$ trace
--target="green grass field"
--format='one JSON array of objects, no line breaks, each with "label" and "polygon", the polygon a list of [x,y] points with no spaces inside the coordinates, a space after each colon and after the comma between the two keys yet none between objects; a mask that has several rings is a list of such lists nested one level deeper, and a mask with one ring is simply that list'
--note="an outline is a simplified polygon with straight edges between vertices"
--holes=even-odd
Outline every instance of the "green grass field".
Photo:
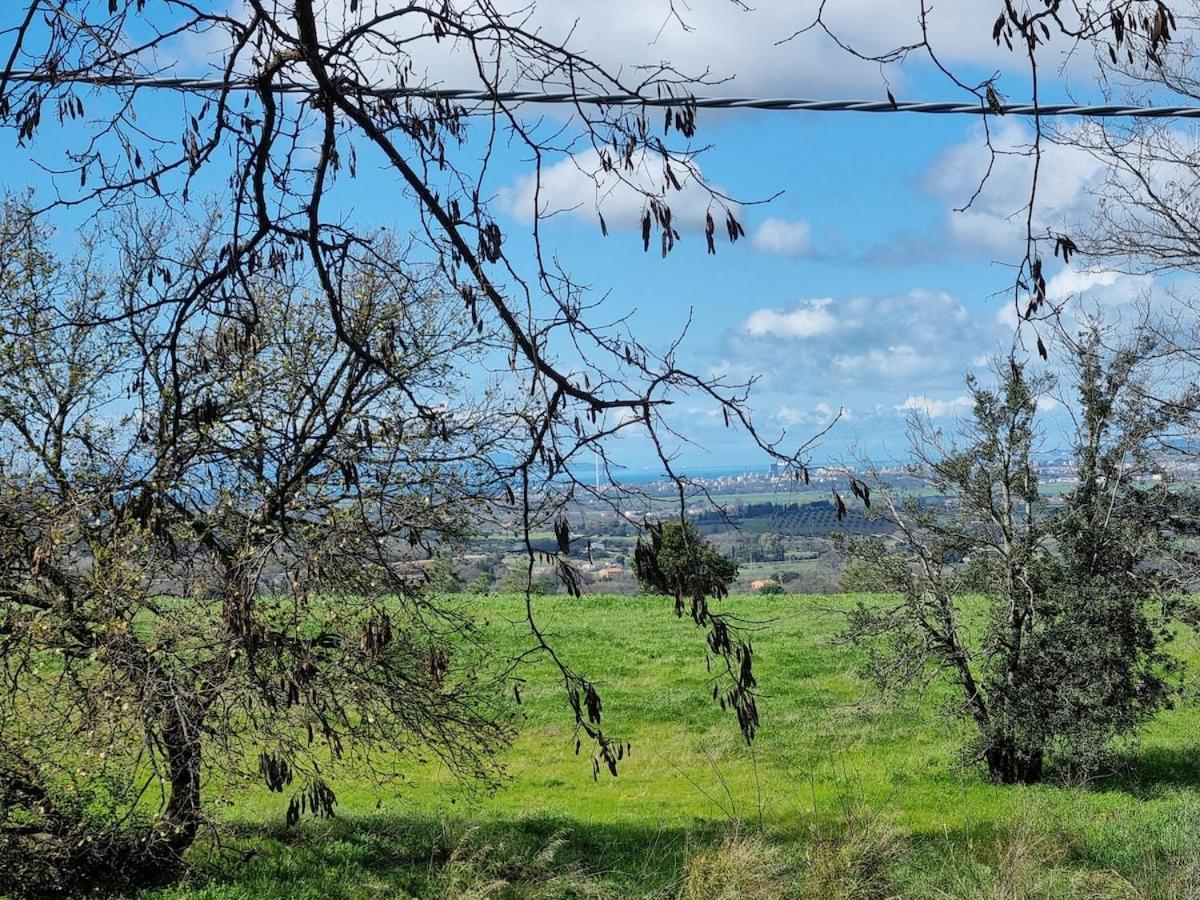
[{"label": "green grass field", "polygon": [[[259,790],[216,791],[212,800],[229,826],[221,848],[198,846],[189,880],[155,897],[544,897],[601,896],[1200,897],[1200,708],[1191,696],[1153,722],[1137,746],[1124,749],[1118,774],[1080,786],[998,787],[957,762],[963,731],[939,712],[952,695],[937,687],[907,704],[881,703],[857,676],[859,657],[834,641],[848,597],[733,597],[726,605],[763,624],[755,640],[764,726],[751,750],[742,743],[734,721],[710,700],[700,631],[673,616],[667,601],[648,598],[550,597],[537,600],[545,626],[571,664],[602,682],[606,731],[628,737],[634,746],[618,777],[593,780],[587,755],[576,757],[568,709],[549,665],[532,664],[519,713],[520,736],[507,756],[509,779],[492,794],[453,784],[440,770],[416,769],[407,783],[381,791],[367,784],[333,783],[340,798],[338,818],[284,828],[285,799]],[[502,653],[524,647],[520,602],[512,597],[475,600]],[[1200,657],[1190,634],[1175,643],[1178,653]]]}]

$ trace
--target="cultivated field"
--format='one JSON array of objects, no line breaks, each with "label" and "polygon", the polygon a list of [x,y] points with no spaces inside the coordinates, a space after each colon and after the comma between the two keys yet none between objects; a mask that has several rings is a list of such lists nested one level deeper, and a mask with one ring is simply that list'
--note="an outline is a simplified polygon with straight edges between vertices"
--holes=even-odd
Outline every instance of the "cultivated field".
[{"label": "cultivated field", "polygon": [[[334,783],[340,797],[339,818],[284,828],[285,799],[265,792],[217,791],[220,815],[236,825],[230,847],[199,846],[191,879],[155,897],[777,897],[1200,897],[1200,708],[1191,695],[1151,724],[1139,746],[1123,751],[1118,774],[1080,786],[996,787],[958,763],[961,729],[939,713],[951,695],[935,688],[911,704],[881,703],[858,677],[859,654],[835,643],[840,614],[854,597],[733,597],[727,604],[764,624],[755,642],[764,726],[752,750],[743,746],[734,721],[710,700],[700,632],[672,616],[667,601],[649,598],[538,598],[538,608],[561,652],[578,668],[602,680],[606,730],[629,737],[634,747],[618,778],[593,780],[589,760],[575,756],[569,712],[550,667],[538,663],[527,670],[518,741],[507,756],[510,780],[493,793],[447,788],[444,772],[415,769],[409,784],[382,792],[364,784]],[[502,649],[520,647],[522,602],[515,598],[472,599]],[[1194,636],[1185,634],[1174,645],[1184,656],[1200,656]]]}]

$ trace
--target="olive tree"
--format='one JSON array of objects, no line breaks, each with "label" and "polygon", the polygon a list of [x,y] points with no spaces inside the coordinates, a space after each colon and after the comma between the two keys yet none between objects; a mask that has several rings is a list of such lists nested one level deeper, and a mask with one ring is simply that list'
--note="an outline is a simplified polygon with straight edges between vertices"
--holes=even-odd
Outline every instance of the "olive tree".
[{"label": "olive tree", "polygon": [[710,654],[723,661],[730,684],[723,693],[715,682],[712,693],[723,709],[727,707],[734,710],[746,742],[752,741],[759,724],[753,669],[753,648],[749,641],[737,641],[726,617],[715,614],[709,606],[711,600],[724,598],[738,571],[738,564],[727,557],[689,521],[683,519],[650,526],[648,540],[639,539],[635,547],[634,572],[643,592],[670,595],[674,600],[676,616],[683,617],[685,610],[697,625],[709,625],[707,641]]}]

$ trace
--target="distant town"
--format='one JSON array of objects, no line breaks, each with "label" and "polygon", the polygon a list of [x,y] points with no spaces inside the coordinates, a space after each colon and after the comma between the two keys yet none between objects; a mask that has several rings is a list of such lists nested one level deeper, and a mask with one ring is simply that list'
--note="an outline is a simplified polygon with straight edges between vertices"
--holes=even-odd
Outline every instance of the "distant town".
[{"label": "distant town", "polygon": [[[686,477],[684,515],[740,566],[734,591],[744,593],[837,593],[844,561],[836,538],[872,535],[888,542],[892,527],[879,510],[867,511],[846,488],[851,478],[886,481],[896,492],[919,499],[920,504],[950,511],[957,507],[957,498],[939,493],[901,463],[879,468],[870,474],[845,466],[820,466],[809,470],[807,483],[779,464]],[[568,509],[572,537],[570,562],[584,592],[631,594],[639,591],[631,563],[640,525],[678,515],[678,486],[667,478],[617,486],[600,484],[591,494],[579,494]],[[418,564],[421,578],[439,589],[482,593],[523,591],[527,567],[523,535],[518,522],[503,519],[459,548],[444,548]],[[1042,497],[1048,507],[1060,506],[1077,479],[1072,461],[1064,457],[1048,457],[1038,461]],[[1163,459],[1160,471],[1150,479],[1200,480],[1200,463],[1184,458]],[[550,594],[566,590],[550,558],[534,563],[534,592]],[[530,535],[535,549],[551,552],[557,543],[548,526]],[[847,505],[839,518],[835,490]]]}]

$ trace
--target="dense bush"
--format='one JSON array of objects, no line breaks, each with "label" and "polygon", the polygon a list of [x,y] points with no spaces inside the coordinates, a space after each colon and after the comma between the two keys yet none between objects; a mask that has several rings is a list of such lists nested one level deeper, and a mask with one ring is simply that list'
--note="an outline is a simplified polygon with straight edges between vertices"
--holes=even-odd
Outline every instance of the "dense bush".
[{"label": "dense bush", "polygon": [[[1106,353],[1094,331],[1077,346],[1075,465],[1079,479],[1060,510],[1051,510],[1041,496],[1035,459],[1037,407],[1049,383],[1028,378],[1017,363],[1001,366],[997,391],[969,382],[975,406],[960,443],[949,445],[925,421],[916,423],[917,476],[926,478],[935,491],[959,499],[950,512],[934,511],[879,484],[875,497],[901,537],[896,550],[876,539],[856,543],[842,580],[848,588],[898,593],[900,602],[884,609],[862,605],[851,620],[850,636],[872,647],[871,671],[882,684],[922,679],[931,670],[951,675],[961,690],[961,713],[976,725],[969,751],[1001,783],[1039,780],[1050,757],[1064,774],[1096,772],[1117,737],[1128,735],[1171,700],[1177,681],[1165,644],[1171,638],[1169,610],[1182,611],[1174,560],[1196,520],[1194,491],[1177,489],[1155,469],[1160,440],[1195,404],[1180,402],[1149,407],[1140,378],[1146,347]],[[963,601],[972,592],[988,601],[983,621],[977,623]]]},{"label": "dense bush", "polygon": [[738,565],[721,553],[710,541],[703,537],[690,521],[669,521],[651,530],[649,545],[639,540],[634,562],[634,572],[644,591],[675,596],[681,603],[683,598],[723,597],[727,594],[729,586],[737,575]]}]

